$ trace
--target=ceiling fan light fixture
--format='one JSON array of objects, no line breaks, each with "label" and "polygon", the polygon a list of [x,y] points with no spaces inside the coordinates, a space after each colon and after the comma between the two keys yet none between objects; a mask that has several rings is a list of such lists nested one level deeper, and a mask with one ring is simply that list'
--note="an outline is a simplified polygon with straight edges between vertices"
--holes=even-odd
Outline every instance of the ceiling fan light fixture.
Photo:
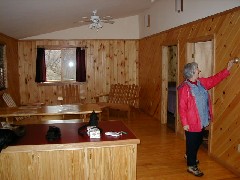
[{"label": "ceiling fan light fixture", "polygon": [[93,23],[89,25],[89,29],[96,29],[97,31],[103,27],[104,26],[100,23]]},{"label": "ceiling fan light fixture", "polygon": [[90,24],[89,27],[89,29],[93,29],[93,24]]},{"label": "ceiling fan light fixture", "polygon": [[84,17],[81,18],[84,19],[80,22],[91,22],[91,24],[89,24],[89,29],[96,29],[97,31],[102,28],[103,28],[103,24],[101,23],[107,23],[112,24],[115,22],[113,21],[111,16],[107,16],[101,17],[97,15],[96,16],[97,10],[95,10],[94,9],[93,14],[90,18]]},{"label": "ceiling fan light fixture", "polygon": [[98,23],[97,26],[98,29],[103,27],[104,26],[100,23]]}]

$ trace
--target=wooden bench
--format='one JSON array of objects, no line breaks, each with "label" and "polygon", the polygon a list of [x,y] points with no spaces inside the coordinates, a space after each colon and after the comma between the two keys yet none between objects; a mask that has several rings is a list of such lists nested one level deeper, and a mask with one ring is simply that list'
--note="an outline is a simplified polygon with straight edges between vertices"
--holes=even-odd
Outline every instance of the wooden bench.
[{"label": "wooden bench", "polygon": [[[97,103],[104,108],[107,108],[109,114],[109,109],[112,109],[122,111],[127,111],[128,115],[128,120],[130,120],[131,116],[131,112],[134,108],[138,108],[139,104],[139,86],[134,84],[130,85],[116,84],[112,84],[114,85],[111,85],[109,94],[104,95],[100,95],[96,97],[95,96],[96,103]],[[99,98],[104,96],[108,96],[107,101],[108,102],[99,102]]]}]

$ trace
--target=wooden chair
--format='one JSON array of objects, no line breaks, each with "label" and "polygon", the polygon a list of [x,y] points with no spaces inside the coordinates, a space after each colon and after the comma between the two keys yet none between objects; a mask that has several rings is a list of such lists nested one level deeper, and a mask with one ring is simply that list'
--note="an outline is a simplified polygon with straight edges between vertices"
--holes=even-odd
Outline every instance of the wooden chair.
[{"label": "wooden chair", "polygon": [[17,106],[15,102],[10,95],[11,94],[6,93],[3,93],[2,97],[4,101],[8,107],[17,107]]},{"label": "wooden chair", "polygon": [[[130,85],[116,84],[112,84],[114,85],[111,85],[109,94],[105,95],[100,95],[96,97],[95,98],[97,103],[104,108],[110,109],[121,111],[126,111],[128,115],[128,120],[130,120],[132,111],[139,106],[139,86],[134,84]],[[103,96],[108,96],[108,101],[106,102],[99,102],[99,98]]]},{"label": "wooden chair", "polygon": [[[3,93],[2,97],[4,101],[8,107],[17,107],[16,103],[15,102],[11,96],[11,95],[7,93]],[[16,120],[19,121],[24,119],[28,117],[15,117]]]},{"label": "wooden chair", "polygon": [[69,84],[62,86],[58,86],[58,92],[60,92],[60,94],[59,94],[62,98],[60,104],[84,104],[86,101],[86,85],[78,84]]}]

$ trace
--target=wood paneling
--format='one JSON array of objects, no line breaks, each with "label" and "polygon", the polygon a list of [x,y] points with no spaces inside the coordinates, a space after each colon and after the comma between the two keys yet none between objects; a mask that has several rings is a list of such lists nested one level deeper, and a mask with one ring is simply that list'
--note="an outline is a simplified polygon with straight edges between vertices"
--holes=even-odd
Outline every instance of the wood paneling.
[{"label": "wood paneling", "polygon": [[[140,66],[139,71],[139,84],[141,88],[140,97],[140,108],[146,112],[161,121],[161,102],[163,98],[162,95],[162,71],[166,70],[162,66],[162,47],[175,42],[178,46],[178,69],[177,85],[183,81],[182,70],[186,62],[187,50],[187,42],[195,42],[203,40],[214,40],[214,46],[215,57],[214,64],[214,74],[227,66],[227,62],[232,58],[236,57],[240,57],[240,8],[238,7],[231,10],[175,28],[157,34],[140,40],[139,45],[139,62]],[[235,65],[231,70],[231,76],[229,77],[222,83],[213,89],[214,124],[212,125],[211,140],[209,152],[216,160],[223,163],[229,168],[239,173],[240,171],[239,163],[240,159],[240,152],[237,151],[238,144],[240,143],[240,124],[239,120],[240,114],[239,108],[240,92],[239,83],[240,85],[240,78],[239,65]],[[177,123],[177,133],[183,135],[182,128],[178,118]]]},{"label": "wood paneling", "polygon": [[[6,49],[7,67],[7,89],[0,92],[0,97],[2,96],[3,92],[8,92],[13,98],[18,105],[20,101],[19,88],[18,69],[18,53],[17,55],[18,49],[18,42],[17,40],[7,36],[0,33],[0,43],[2,43],[6,45]],[[0,106],[5,106],[5,104],[2,100],[2,97],[0,100]]]},{"label": "wood paneling", "polygon": [[[94,102],[93,97],[99,94],[105,94],[109,92],[111,84],[119,83],[126,84],[138,84],[138,40],[87,40],[83,41],[79,40],[64,41],[58,40],[40,40],[38,41],[19,41],[18,45],[19,47],[19,70],[20,74],[19,79],[20,85],[21,103],[40,102],[47,104],[59,104],[58,97],[63,97],[63,103],[75,103],[84,100],[87,102]],[[35,83],[36,51],[37,46],[52,46],[50,45],[66,47],[72,46],[75,47],[87,45],[86,54],[87,83],[63,84],[44,85]]]}]

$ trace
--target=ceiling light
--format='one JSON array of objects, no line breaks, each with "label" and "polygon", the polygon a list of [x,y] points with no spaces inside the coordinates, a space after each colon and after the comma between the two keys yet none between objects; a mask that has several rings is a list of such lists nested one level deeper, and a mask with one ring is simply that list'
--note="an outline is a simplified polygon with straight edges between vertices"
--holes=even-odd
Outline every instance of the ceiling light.
[{"label": "ceiling light", "polygon": [[107,23],[112,24],[115,22],[113,21],[111,16],[107,16],[101,17],[97,15],[97,10],[94,10],[93,13],[93,15],[88,18],[89,17],[82,17],[83,20],[79,22],[89,22],[92,24],[89,24],[89,29],[96,29],[97,31],[103,27],[103,23]]},{"label": "ceiling light", "polygon": [[103,25],[99,22],[94,22],[88,26],[90,27],[88,28],[92,29],[96,29],[97,31],[103,27]]}]

